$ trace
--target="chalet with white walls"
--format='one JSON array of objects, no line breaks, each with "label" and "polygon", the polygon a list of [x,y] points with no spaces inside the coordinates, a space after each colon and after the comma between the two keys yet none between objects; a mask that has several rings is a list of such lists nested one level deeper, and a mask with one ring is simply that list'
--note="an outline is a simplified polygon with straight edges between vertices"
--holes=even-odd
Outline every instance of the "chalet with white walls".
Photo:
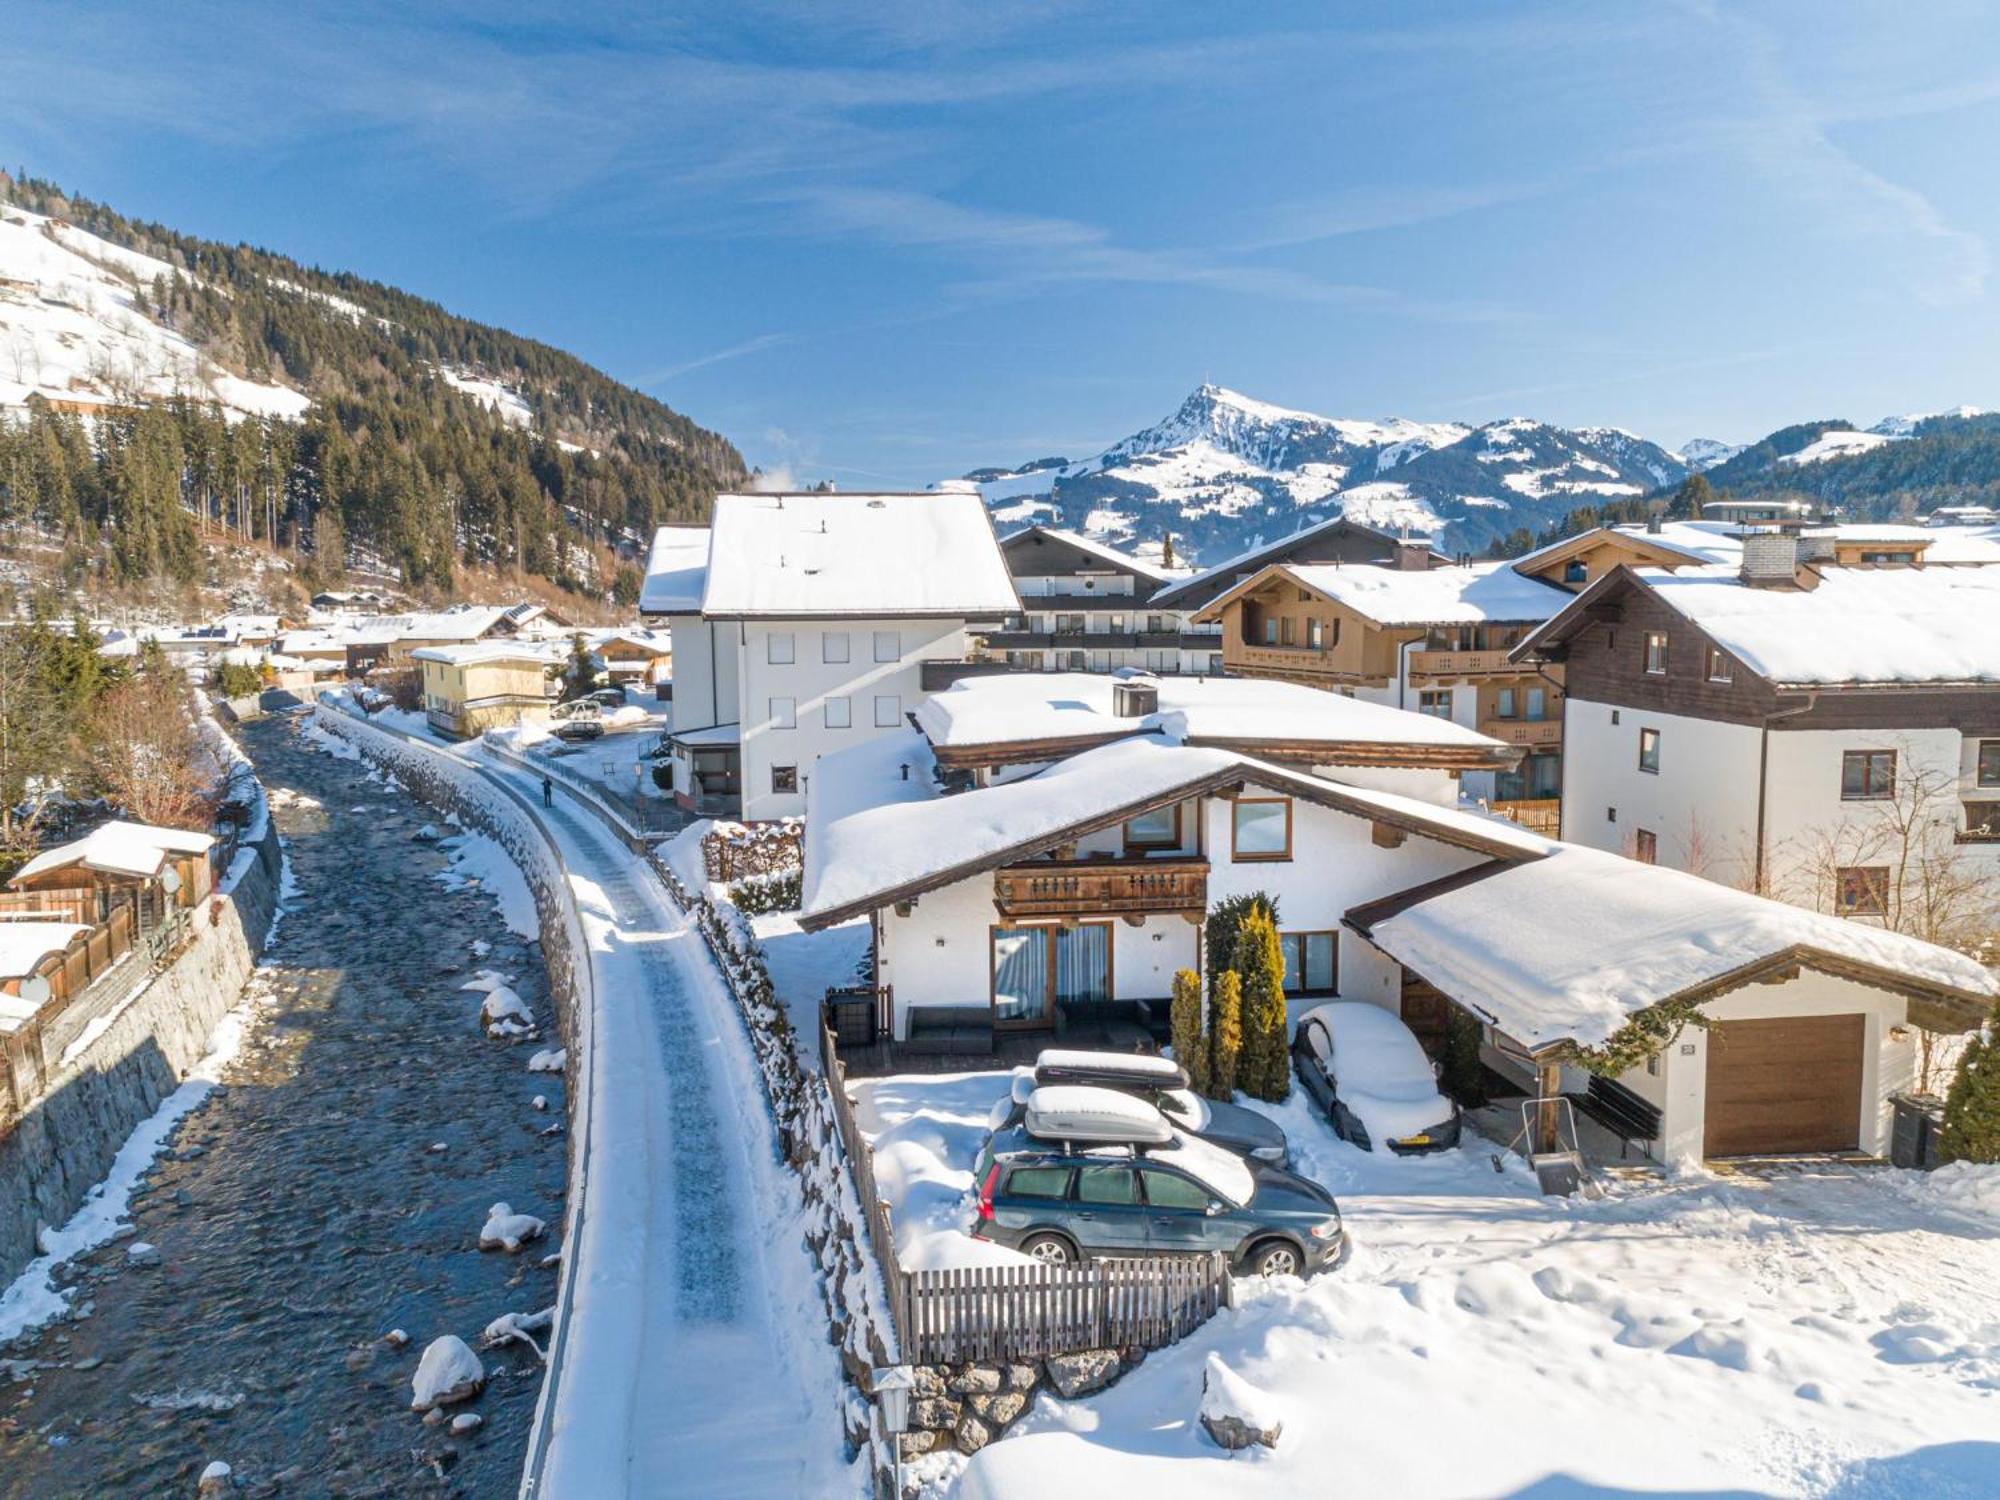
[{"label": "chalet with white walls", "polygon": [[1517,647],[1517,654],[1562,663],[1568,687],[1563,832],[1572,840],[1700,874],[1842,916],[1953,939],[2000,927],[2000,567],[1838,566],[1812,534],[1772,531],[1745,536],[1739,564],[1667,571],[1617,566]]},{"label": "chalet with white walls", "polygon": [[982,502],[976,494],[940,492],[903,494],[732,494],[718,496],[709,528],[663,528],[656,539],[641,599],[641,614],[670,624],[675,666],[672,745],[677,798],[697,811],[756,819],[801,815],[819,757],[897,730],[922,696],[921,663],[966,658],[969,625],[984,626],[1019,611],[1019,603]]}]

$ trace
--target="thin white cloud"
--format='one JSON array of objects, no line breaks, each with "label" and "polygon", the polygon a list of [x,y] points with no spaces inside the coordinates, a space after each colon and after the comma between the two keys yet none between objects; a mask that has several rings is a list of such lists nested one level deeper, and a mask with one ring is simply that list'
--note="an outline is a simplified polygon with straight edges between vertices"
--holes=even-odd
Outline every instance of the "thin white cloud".
[{"label": "thin white cloud", "polygon": [[628,377],[631,384],[640,389],[647,389],[667,383],[690,372],[757,353],[796,341],[798,335],[790,333],[769,333],[755,336],[717,350],[659,369]]}]

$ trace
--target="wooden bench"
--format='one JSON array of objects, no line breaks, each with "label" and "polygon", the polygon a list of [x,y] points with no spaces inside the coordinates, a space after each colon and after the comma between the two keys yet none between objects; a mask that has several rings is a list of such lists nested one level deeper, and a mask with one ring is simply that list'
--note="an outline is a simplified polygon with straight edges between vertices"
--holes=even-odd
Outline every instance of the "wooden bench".
[{"label": "wooden bench", "polygon": [[1577,1112],[1589,1118],[1619,1138],[1623,1157],[1634,1143],[1654,1143],[1659,1137],[1663,1118],[1661,1109],[1630,1089],[1609,1078],[1592,1075],[1586,1093],[1568,1095]]}]

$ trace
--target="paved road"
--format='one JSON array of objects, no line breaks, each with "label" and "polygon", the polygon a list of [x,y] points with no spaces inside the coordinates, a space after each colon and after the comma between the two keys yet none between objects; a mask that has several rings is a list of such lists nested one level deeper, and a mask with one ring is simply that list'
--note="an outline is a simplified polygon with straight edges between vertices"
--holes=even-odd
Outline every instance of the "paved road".
[{"label": "paved road", "polygon": [[[433,815],[297,738],[290,721],[265,720],[244,733],[286,839],[298,891],[253,986],[262,1014],[222,1086],[187,1118],[133,1205],[138,1236],[161,1249],[159,1268],[128,1269],[125,1243],[111,1244],[78,1267],[91,1316],[46,1331],[0,1366],[0,1495],[190,1494],[205,1462],[226,1459],[254,1493],[513,1495],[541,1374],[533,1356],[518,1347],[485,1355],[493,1382],[477,1406],[487,1425],[471,1440],[449,1440],[408,1413],[409,1379],[423,1341],[446,1331],[471,1339],[495,1315],[549,1304],[555,1276],[524,1258],[479,1253],[475,1240],[488,1206],[498,1198],[559,1224],[565,1143],[538,1132],[562,1116],[562,1078],[524,1070],[532,1045],[487,1041],[476,1028],[476,997],[458,989],[474,967],[500,967],[541,1017],[550,1014],[538,950],[503,928],[487,895],[438,883],[446,856],[411,836]],[[400,1353],[377,1341],[396,1326],[415,1340]]]},{"label": "paved road", "polygon": [[[840,1380],[802,1238],[796,1182],[776,1159],[775,1143],[739,1020],[701,941],[642,864],[560,788],[547,819],[561,841],[596,968],[600,1007],[597,1147],[564,1409],[554,1440],[548,1493],[769,1497],[852,1495],[860,1481],[841,1461]],[[498,772],[524,791],[534,790],[530,776],[509,768]]]}]

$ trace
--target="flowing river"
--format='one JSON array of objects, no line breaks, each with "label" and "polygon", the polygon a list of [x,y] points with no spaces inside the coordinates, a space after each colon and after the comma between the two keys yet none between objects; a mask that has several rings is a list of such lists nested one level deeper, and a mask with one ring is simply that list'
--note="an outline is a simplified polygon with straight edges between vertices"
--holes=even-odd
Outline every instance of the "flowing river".
[{"label": "flowing river", "polygon": [[[462,878],[442,880],[448,853],[419,835],[433,814],[303,739],[298,720],[265,719],[242,733],[287,842],[295,891],[251,989],[257,1018],[221,1086],[185,1119],[132,1201],[135,1237],[112,1242],[61,1272],[83,1314],[0,1351],[0,1495],[193,1495],[205,1464],[226,1461],[243,1493],[297,1495],[512,1494],[517,1485],[541,1373],[536,1353],[517,1343],[480,1351],[490,1380],[471,1410],[484,1424],[461,1437],[410,1412],[410,1379],[426,1341],[451,1332],[470,1342],[499,1314],[541,1310],[553,1300],[556,1273],[540,1261],[558,1243],[564,1173],[562,1078],[525,1067],[542,1042],[488,1040],[478,1028],[479,994],[459,988],[483,968],[502,972],[549,1032],[553,1021],[538,947],[507,927],[491,894]],[[478,1250],[478,1231],[496,1200],[550,1221],[549,1235],[515,1255]],[[157,1247],[158,1264],[132,1263],[135,1240]]]}]

